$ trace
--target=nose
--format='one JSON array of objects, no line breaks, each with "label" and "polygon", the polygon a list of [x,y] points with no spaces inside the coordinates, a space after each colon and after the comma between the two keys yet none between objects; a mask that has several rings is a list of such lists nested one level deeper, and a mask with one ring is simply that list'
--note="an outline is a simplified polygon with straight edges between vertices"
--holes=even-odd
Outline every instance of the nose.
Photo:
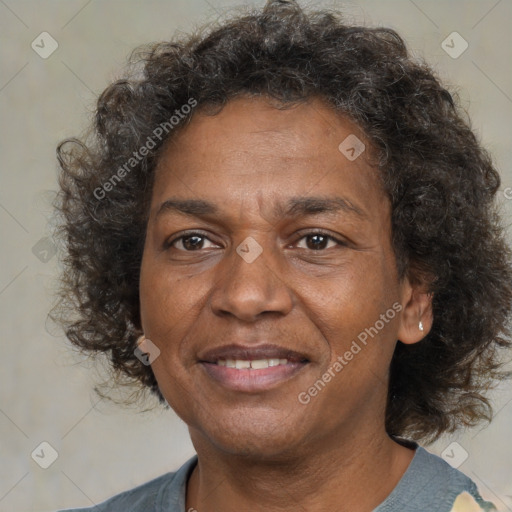
[{"label": "nose", "polygon": [[239,247],[240,253],[234,250],[218,267],[219,273],[210,298],[213,313],[220,316],[231,315],[245,322],[253,322],[262,316],[262,313],[275,313],[281,315],[285,315],[290,312],[293,306],[293,295],[282,274],[276,252],[261,245],[262,251],[254,260],[241,256],[243,250],[248,248],[242,243]]}]

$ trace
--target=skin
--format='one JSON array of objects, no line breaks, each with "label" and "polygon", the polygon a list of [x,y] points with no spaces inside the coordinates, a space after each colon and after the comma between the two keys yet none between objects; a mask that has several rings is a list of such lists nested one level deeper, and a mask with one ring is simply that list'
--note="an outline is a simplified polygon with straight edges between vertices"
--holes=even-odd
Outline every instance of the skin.
[{"label": "skin", "polygon": [[[200,512],[263,511],[370,511],[384,501],[406,470],[415,452],[387,436],[384,424],[388,371],[396,342],[417,343],[428,333],[432,322],[430,296],[420,287],[398,277],[391,241],[390,205],[374,169],[368,163],[370,145],[358,127],[330,109],[319,98],[281,111],[265,98],[241,97],[231,100],[215,117],[198,112],[169,142],[157,163],[140,278],[141,319],[144,335],[162,351],[151,365],[162,393],[175,412],[187,423],[199,462],[188,480],[186,506]],[[309,361],[299,372],[260,393],[235,391],[212,379],[198,360],[205,351],[232,342],[254,346],[265,341],[306,354]],[[298,401],[298,394],[307,390],[347,351],[359,334],[377,322],[397,302],[403,307],[306,406]],[[341,197],[354,207],[328,213],[282,215],[288,199],[296,197]],[[184,214],[168,209],[158,214],[162,203],[170,198],[207,200],[218,206],[219,212],[205,216]],[[366,151],[352,162],[337,147],[351,133],[366,143]],[[235,251],[248,236],[257,241],[263,252],[250,264]],[[316,229],[342,242],[307,235]],[[199,239],[179,239],[188,230],[199,231]]]}]

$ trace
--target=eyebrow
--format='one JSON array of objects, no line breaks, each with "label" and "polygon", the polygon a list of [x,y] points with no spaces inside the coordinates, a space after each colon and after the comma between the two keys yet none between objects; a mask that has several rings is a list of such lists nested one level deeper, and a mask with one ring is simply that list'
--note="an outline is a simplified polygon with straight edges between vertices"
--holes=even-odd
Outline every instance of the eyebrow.
[{"label": "eyebrow", "polygon": [[[369,216],[360,208],[347,199],[339,196],[333,197],[318,197],[304,196],[290,198],[285,206],[279,204],[274,207],[275,213],[284,217],[305,216],[321,214],[338,214],[340,211],[354,215],[364,220]],[[205,200],[195,199],[186,199],[170,198],[163,202],[158,209],[156,215],[156,219],[165,213],[172,212],[192,216],[203,217],[215,215],[219,214],[220,210],[216,204]]]}]

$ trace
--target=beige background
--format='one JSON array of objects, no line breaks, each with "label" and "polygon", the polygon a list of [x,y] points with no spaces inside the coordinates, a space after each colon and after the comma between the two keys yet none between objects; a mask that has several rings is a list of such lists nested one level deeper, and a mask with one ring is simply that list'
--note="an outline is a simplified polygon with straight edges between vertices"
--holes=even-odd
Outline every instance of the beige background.
[{"label": "beige background", "polygon": [[[49,511],[70,506],[89,506],[123,490],[178,467],[193,454],[186,427],[173,413],[156,411],[144,414],[99,401],[92,388],[97,375],[72,352],[62,337],[47,325],[46,319],[51,303],[57,270],[57,256],[44,263],[40,258],[51,257],[51,246],[42,241],[50,231],[51,194],[56,188],[55,145],[64,137],[81,133],[94,107],[94,99],[119,72],[132,48],[139,44],[169,37],[176,29],[184,30],[225,13],[236,2],[208,0],[152,1],[87,0],[49,1],[0,0],[0,81],[1,137],[0,234],[2,242],[0,274],[0,336],[2,347],[0,387],[0,511]],[[403,35],[415,53],[423,54],[445,80],[458,89],[479,135],[493,154],[503,177],[502,189],[512,186],[510,117],[512,112],[512,79],[510,68],[512,45],[512,0],[450,1],[405,0],[365,1],[318,3],[317,5],[341,6],[351,20],[393,27]],[[469,457],[459,468],[476,481],[485,497],[493,500],[501,510],[512,510],[512,392],[510,384],[495,394],[497,416],[491,427],[448,436],[430,448],[438,455],[453,442],[458,442],[453,453],[463,459],[465,449]],[[31,457],[32,451],[45,440],[58,452],[58,459],[47,469],[40,468]],[[455,60],[441,48],[442,41],[455,30],[469,43],[469,48]],[[31,48],[31,42],[44,30],[58,42],[58,49],[45,60]],[[512,202],[501,195],[507,224],[511,218]]]}]

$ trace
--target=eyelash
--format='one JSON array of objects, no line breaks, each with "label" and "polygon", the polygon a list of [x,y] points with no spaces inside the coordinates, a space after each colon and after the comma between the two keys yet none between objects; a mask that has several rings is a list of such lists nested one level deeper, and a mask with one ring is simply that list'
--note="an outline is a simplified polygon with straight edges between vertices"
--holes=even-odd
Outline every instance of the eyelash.
[{"label": "eyelash", "polygon": [[[190,237],[197,236],[201,238],[206,239],[211,241],[206,235],[200,232],[194,231],[190,231],[192,232],[187,232],[175,238],[164,243],[164,249],[166,250],[171,248],[177,241],[185,239]],[[337,245],[342,246],[346,246],[347,244],[341,240],[323,231],[311,231],[304,234],[298,239],[296,243],[301,240],[308,237],[308,236],[317,235],[323,236],[329,240],[334,241]],[[326,250],[326,248],[317,250],[309,249],[305,249],[314,252],[322,252]],[[185,249],[179,249],[180,251],[185,252],[196,252],[200,250],[194,251],[189,251]]]}]

